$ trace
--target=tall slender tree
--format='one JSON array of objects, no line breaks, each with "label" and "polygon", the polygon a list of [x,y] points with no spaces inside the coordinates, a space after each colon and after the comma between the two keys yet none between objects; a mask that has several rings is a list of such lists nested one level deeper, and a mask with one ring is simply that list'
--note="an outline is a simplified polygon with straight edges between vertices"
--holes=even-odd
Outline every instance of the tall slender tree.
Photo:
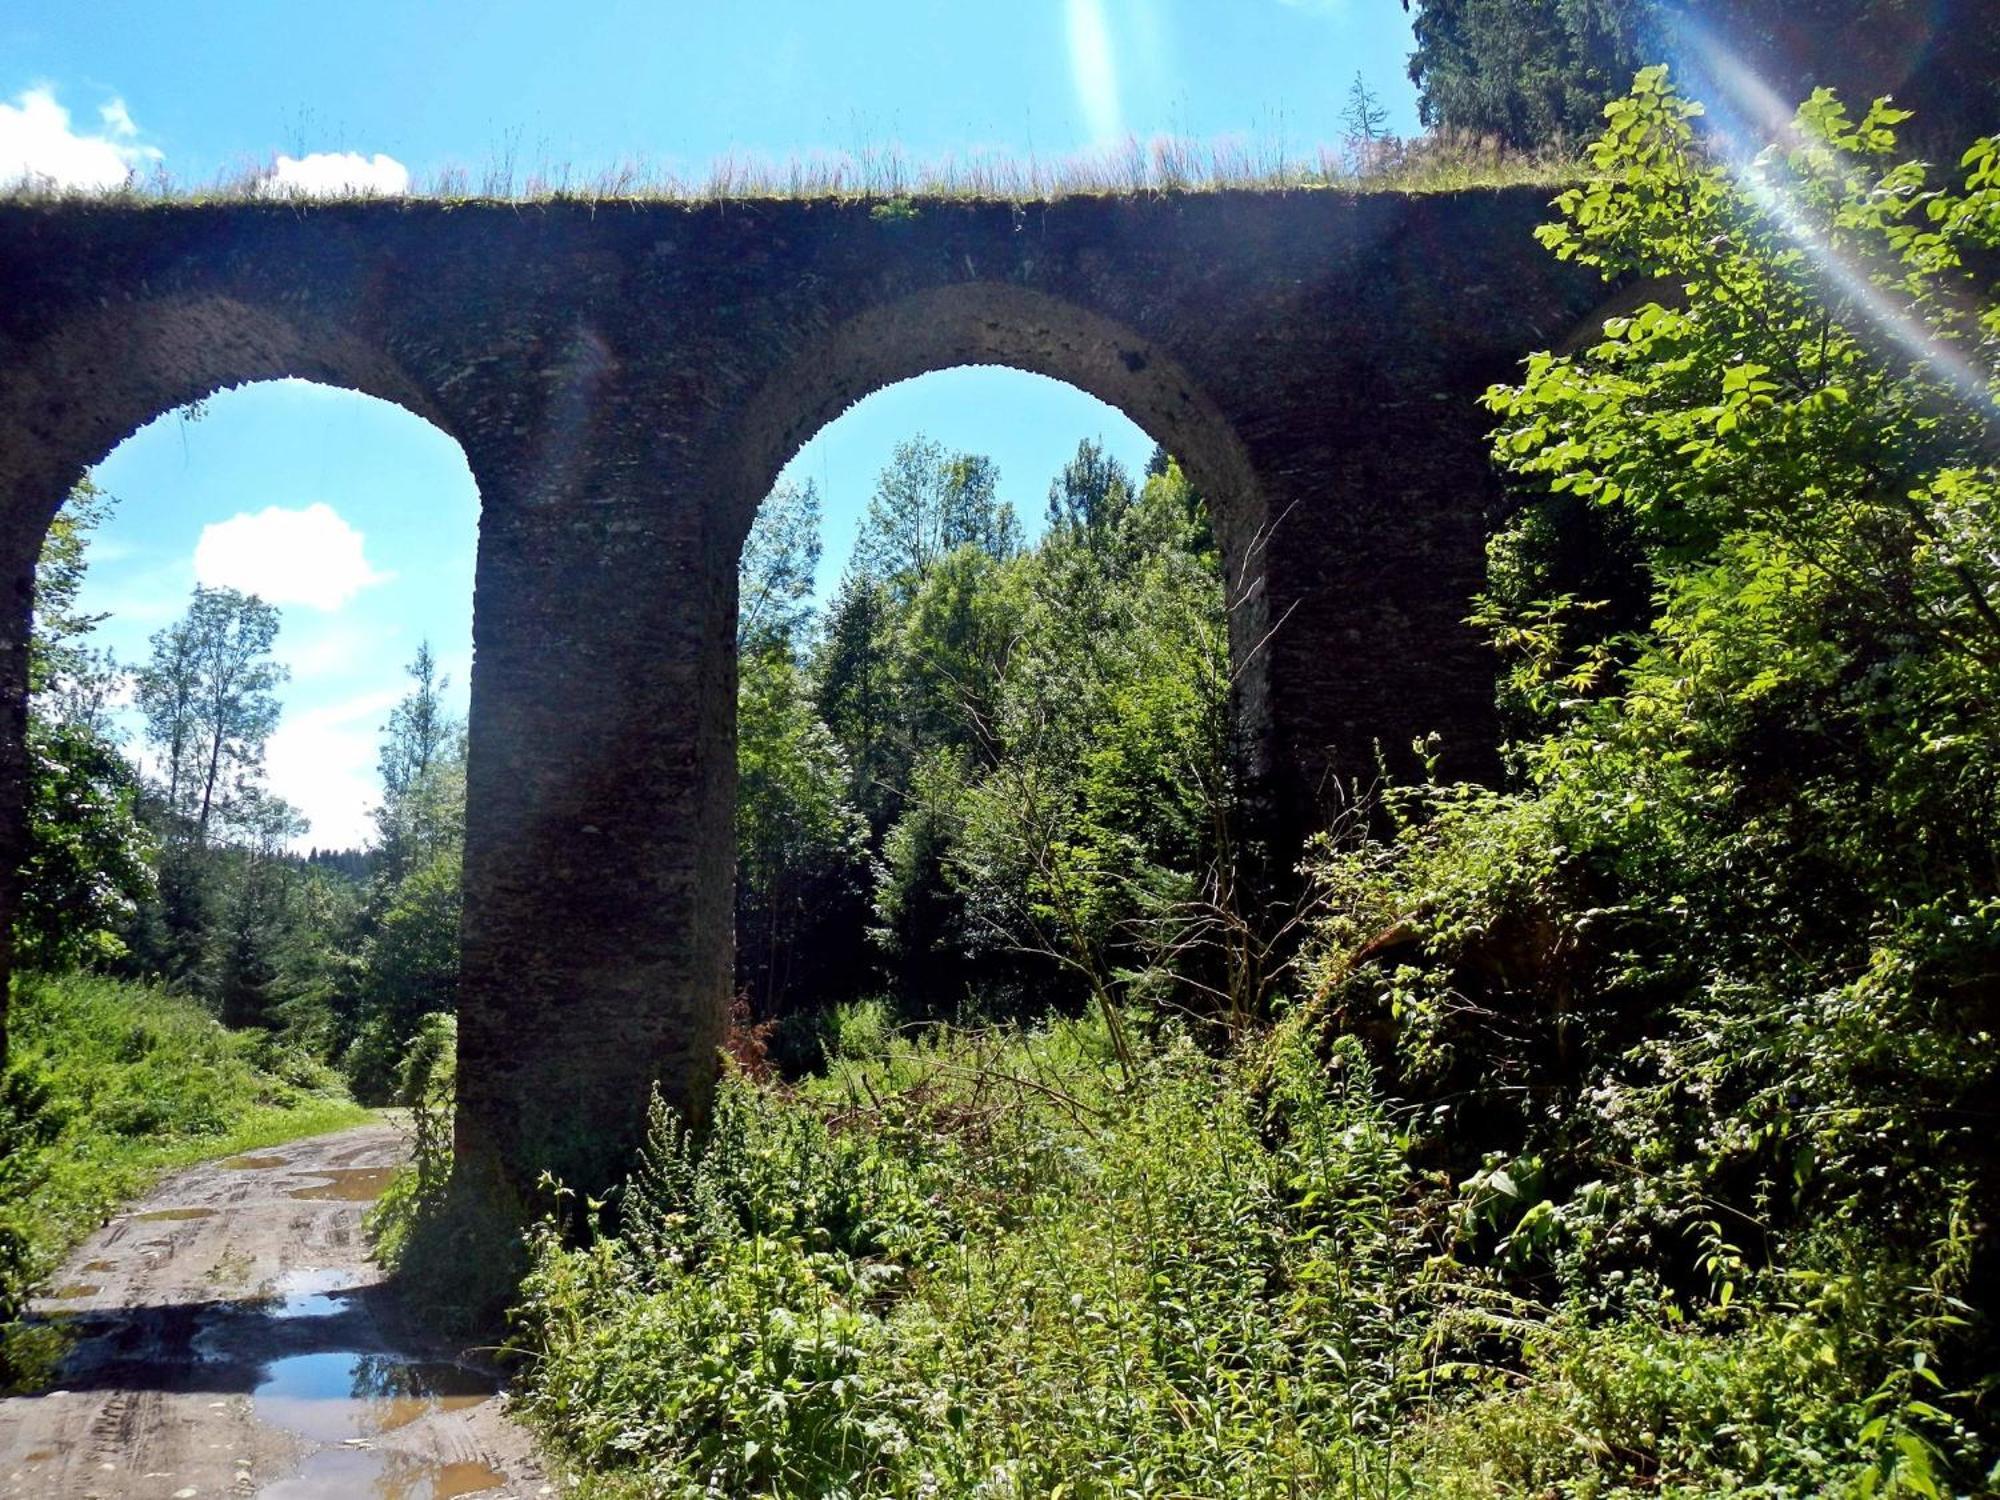
[{"label": "tall slender tree", "polygon": [[138,703],[146,719],[148,736],[161,763],[167,808],[198,847],[205,847],[218,826],[228,826],[240,806],[248,811],[269,737],[280,713],[274,690],[288,678],[288,670],[269,656],[279,631],[279,611],[259,598],[233,589],[196,586],[188,611],[178,623],[152,636],[152,659],[138,677]]},{"label": "tall slender tree", "polygon": [[998,498],[998,468],[988,457],[946,451],[940,444],[920,435],[895,447],[889,466],[880,475],[855,546],[853,567],[862,574],[888,585],[904,600],[914,595],[942,559],[962,546],[974,546],[1003,561],[1019,552],[1022,542],[1020,525],[1012,506]]},{"label": "tall slender tree", "polygon": [[809,480],[802,484],[782,483],[775,488],[760,507],[745,545],[739,567],[738,647],[745,653],[776,644],[790,649],[800,643],[811,620],[815,576],[822,549],[820,530],[821,503],[817,487]]}]

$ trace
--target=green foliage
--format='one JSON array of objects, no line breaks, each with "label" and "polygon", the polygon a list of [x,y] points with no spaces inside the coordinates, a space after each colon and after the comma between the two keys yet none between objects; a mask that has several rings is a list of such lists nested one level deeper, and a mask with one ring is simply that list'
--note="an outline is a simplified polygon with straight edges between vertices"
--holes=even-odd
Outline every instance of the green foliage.
[{"label": "green foliage", "polygon": [[138,902],[153,892],[149,843],[136,819],[137,778],[113,744],[81,724],[46,721],[31,709],[27,742],[29,761],[28,844],[13,932],[14,954],[20,964],[53,970],[119,957],[125,945],[115,934],[135,916]]},{"label": "green foliage", "polygon": [[990,459],[970,454],[949,454],[939,445],[920,436],[898,445],[877,483],[856,542],[852,565],[857,574],[881,581],[906,598],[922,584],[939,561],[967,546],[1003,561],[1021,549],[1020,525],[1011,507],[997,497],[998,471]]},{"label": "green foliage", "polygon": [[[1048,489],[1049,534],[1025,550],[990,460],[942,451],[921,437],[901,446],[880,480],[852,566],[808,647],[789,616],[750,625],[756,601],[799,597],[818,544],[800,496],[775,496],[760,514],[744,558],[738,754],[738,982],[753,1019],[782,1021],[806,998],[823,1007],[882,985],[906,1016],[999,1012],[1091,997],[1103,1005],[1128,986],[1194,967],[1162,958],[1169,913],[1212,890],[1230,831],[1227,632],[1217,556],[1203,503],[1163,453],[1140,486],[1088,441]],[[788,1022],[772,1040],[785,1067],[813,1060],[811,1038]],[[842,942],[866,921],[859,896],[872,895],[873,957]]]},{"label": "green foliage", "polygon": [[739,567],[738,648],[750,655],[779,645],[797,649],[811,621],[815,573],[821,554],[820,501],[816,486],[809,480],[801,485],[781,484],[762,502],[746,542]]},{"label": "green foliage", "polygon": [[1608,112],[1588,183],[1562,196],[1545,244],[1614,278],[1655,277],[1673,291],[1617,319],[1583,352],[1531,359],[1521,384],[1492,391],[1496,457],[1524,482],[1528,509],[1499,541],[1482,618],[1508,655],[1519,789],[1413,788],[1391,794],[1394,840],[1330,851],[1318,871],[1334,904],[1317,981],[1329,1015],[1364,1037],[1426,1122],[1413,1147],[1460,1184],[1511,1284],[1586,1318],[1523,1346],[1534,1382],[1478,1418],[1478,1442],[1553,1439],[1586,1417],[1606,1449],[1590,1456],[1518,1449],[1504,1482],[1534,1489],[1594,1470],[1698,1494],[1762,1484],[1768,1492],[1938,1493],[1976,1485],[1994,1455],[1980,1402],[2000,1371],[1991,1307],[2000,1170],[1990,1126],[2000,966],[2000,798],[1995,379],[2000,310],[1985,259],[2000,242],[1993,142],[1965,153],[1961,188],[1895,158],[1900,112],[1881,102],[1856,119],[1824,90],[1800,108],[1796,139],[1738,174],[1708,159],[1662,70],[1649,70]]},{"label": "green foliage", "polygon": [[1086,444],[1059,484],[1069,492],[1049,537],[1013,569],[1010,642],[978,720],[980,755],[958,814],[961,830],[951,861],[966,896],[968,930],[987,950],[1034,956],[1102,1004],[1145,968],[1168,962],[1176,916],[1210,888],[1218,863],[1228,858],[1234,792],[1229,745],[1229,656],[1224,595],[1203,505],[1170,459],[1137,490],[1117,471],[1078,484],[1096,456]]},{"label": "green foliage", "polygon": [[161,768],[160,793],[172,833],[205,848],[213,832],[235,833],[254,843],[276,844],[293,831],[291,814],[261,787],[263,749],[279,717],[274,690],[286,680],[288,669],[270,657],[281,622],[276,607],[234,589],[197,586],[185,616],[151,638],[151,659],[135,678],[137,704],[146,720],[148,738]]},{"label": "green foliage", "polygon": [[797,660],[782,644],[768,644],[741,660],[738,702],[737,893],[737,987],[760,1018],[779,1016],[796,1003],[801,985],[837,992],[854,960],[853,934],[860,925],[867,825],[849,800],[849,769],[838,741],[816,714]]},{"label": "green foliage", "polygon": [[109,512],[113,498],[86,480],[78,485],[51,524],[37,565],[29,666],[27,849],[12,937],[16,959],[27,966],[53,969],[119,957],[124,945],[116,934],[152,890],[149,843],[136,817],[139,780],[119,752],[108,725],[108,701],[121,675],[111,657],[89,645],[90,634],[102,617],[79,614],[76,603],[86,575],[90,536]]},{"label": "green foliage", "polygon": [[338,1128],[362,1117],[317,1071],[263,1051],[250,1036],[232,1034],[187,1000],[103,978],[23,974],[16,981],[9,1013],[10,1062],[0,1093],[0,1322],[12,1323],[31,1287],[118,1202],[141,1193],[159,1172],[186,1162]]},{"label": "green foliage", "polygon": [[395,1087],[395,1102],[409,1111],[412,1140],[411,1161],[366,1216],[375,1254],[385,1268],[395,1272],[411,1261],[413,1242],[434,1231],[445,1214],[452,1167],[452,1124],[456,1095],[456,1018],[435,1012],[421,1018],[403,1056]]},{"label": "green foliage", "polygon": [[1641,60],[1640,22],[1649,7],[1638,0],[1416,0],[1409,74],[1419,91],[1419,112],[1425,125],[1447,131],[1495,135],[1516,147],[1589,135],[1604,104],[1624,86]]},{"label": "green foliage", "polygon": [[1265,1111],[1236,1069],[1172,1038],[1140,1059],[1143,1087],[1121,1090],[1107,1034],[1095,1020],[1014,1036],[897,1042],[879,1062],[849,1065],[807,1094],[775,1095],[739,1079],[726,1085],[710,1135],[698,1145],[658,1114],[648,1155],[625,1200],[625,1233],[569,1247],[552,1224],[541,1233],[518,1319],[531,1358],[524,1407],[570,1455],[649,1494],[916,1495],[1352,1493],[1386,1472],[1381,1448],[1401,1380],[1423,1378],[1419,1346],[1401,1343],[1399,1285],[1423,1263],[1416,1219],[1395,1210],[1405,1175],[1359,1064],[1333,1081],[1292,1037],[1282,1100]]},{"label": "green foliage", "polygon": [[418,1041],[430,1017],[454,1013],[458,995],[464,825],[466,744],[464,726],[446,712],[441,699],[446,686],[425,643],[407,669],[411,686],[385,723],[380,755],[385,797],[376,817],[381,836],[365,895],[337,941],[348,957],[335,973],[327,1000],[329,1031],[356,1096],[370,1103],[390,1103],[402,1085],[406,1053]]},{"label": "green foliage", "polygon": [[1878,1383],[1852,1347],[1880,1336],[1869,1294],[1851,1283],[1801,1282],[1784,1302],[1716,1290],[1692,1308],[1631,1272],[1615,1315],[1573,1289],[1548,1302],[1521,1289],[1522,1273],[1591,1231],[1571,1210],[1557,1217],[1530,1162],[1496,1165],[1457,1184],[1414,1162],[1409,1119],[1377,1090],[1361,1045],[1289,1020],[1238,1060],[1217,1060],[1172,1034],[1133,1044],[1138,1087],[1121,1086],[1110,1038],[1096,1018],[1013,1034],[943,1033],[895,1041],[798,1092],[731,1079],[700,1143],[660,1112],[613,1237],[573,1204],[540,1228],[516,1320],[526,1411],[597,1492],[657,1495],[1635,1495],[1940,1493],[1970,1434],[1949,1421],[1918,1444],[1900,1416],[1948,1400],[1915,1364],[1917,1393]]},{"label": "green foliage", "polygon": [[440,672],[426,640],[406,670],[412,684],[384,725],[378,767],[383,785],[383,799],[375,814],[380,838],[375,872],[391,883],[457,847],[463,836],[465,730],[443,706],[450,679]]}]

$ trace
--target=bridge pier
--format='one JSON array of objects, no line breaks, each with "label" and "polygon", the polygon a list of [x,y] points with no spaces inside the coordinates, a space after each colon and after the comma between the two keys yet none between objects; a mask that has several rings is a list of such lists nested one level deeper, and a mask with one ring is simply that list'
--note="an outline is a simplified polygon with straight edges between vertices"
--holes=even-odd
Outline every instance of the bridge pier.
[{"label": "bridge pier", "polygon": [[462,953],[457,1149],[463,1165],[529,1187],[543,1170],[577,1190],[599,1193],[623,1179],[642,1134],[650,1090],[691,1119],[705,1115],[716,1076],[732,962],[735,564],[714,557],[697,497],[678,487],[655,446],[632,437],[633,416],[617,390],[595,391],[580,451],[552,453],[546,425],[533,444],[504,455],[467,443],[484,502],[476,579]]}]

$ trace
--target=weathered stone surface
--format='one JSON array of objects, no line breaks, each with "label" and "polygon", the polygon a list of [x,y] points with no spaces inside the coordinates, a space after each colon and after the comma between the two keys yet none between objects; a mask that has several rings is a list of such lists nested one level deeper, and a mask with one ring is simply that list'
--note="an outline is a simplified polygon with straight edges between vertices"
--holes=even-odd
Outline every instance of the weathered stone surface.
[{"label": "weathered stone surface", "polygon": [[1378,741],[1397,758],[1420,733],[1441,734],[1446,768],[1477,775],[1493,762],[1492,666],[1463,620],[1479,579],[1491,484],[1475,397],[1531,350],[1562,342],[1599,294],[1532,244],[1546,193],[1512,189],[1429,196],[1229,193],[1017,205],[919,202],[909,216],[827,201],[703,205],[0,205],[0,859],[11,873],[20,849],[24,660],[33,561],[45,527],[73,481],[146,420],[230,384],[299,375],[401,403],[461,443],[481,491],[466,874],[461,1149],[597,1189],[616,1178],[655,1079],[669,1100],[698,1111],[707,1101],[730,976],[736,559],[757,503],[798,445],[847,406],[884,385],[955,364],[1000,363],[1062,379],[1120,408],[1178,455],[1213,506],[1234,591],[1242,748],[1279,842],[1302,837],[1332,776],[1369,776]]}]

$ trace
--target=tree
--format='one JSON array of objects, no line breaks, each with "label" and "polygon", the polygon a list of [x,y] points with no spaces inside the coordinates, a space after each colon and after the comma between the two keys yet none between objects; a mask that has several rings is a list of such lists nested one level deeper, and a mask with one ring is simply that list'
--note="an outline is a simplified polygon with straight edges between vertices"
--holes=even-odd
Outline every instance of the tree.
[{"label": "tree", "polygon": [[1588,135],[1596,127],[1603,104],[1623,88],[1640,62],[1638,22],[1647,0],[1416,0],[1410,75],[1418,90],[1420,115],[1425,125],[1441,131],[1495,136],[1511,146],[1531,148]]},{"label": "tree", "polygon": [[972,454],[949,454],[937,443],[920,436],[896,446],[889,465],[880,476],[856,542],[852,567],[859,573],[887,584],[903,599],[912,595],[942,558],[964,546],[974,547],[1001,561],[1016,554],[1021,548],[1020,525],[1011,506],[997,498],[998,471],[990,459]]},{"label": "tree", "polygon": [[739,566],[738,651],[750,652],[770,643],[781,642],[789,649],[802,639],[811,620],[816,571],[821,555],[820,500],[816,486],[810,480],[802,484],[778,484],[758,509]]},{"label": "tree", "polygon": [[384,792],[376,811],[381,867],[392,879],[462,835],[464,725],[445,708],[444,697],[450,685],[425,640],[406,670],[412,685],[384,723],[377,765]]},{"label": "tree", "polygon": [[29,689],[36,713],[48,724],[77,726],[99,736],[109,736],[108,704],[124,676],[109,653],[88,645],[91,635],[107,616],[79,612],[78,602],[87,571],[89,541],[117,501],[87,478],[78,483],[49,527],[37,566],[29,665]]},{"label": "tree", "polygon": [[1222,848],[1232,789],[1228,733],[1228,645],[1222,584],[1200,502],[1171,460],[1118,512],[1116,524],[1056,528],[1014,567],[1019,597],[982,715],[982,757],[955,803],[955,840],[947,855],[975,950],[1043,961],[1038,987],[1057,992],[1079,986],[1104,1008],[1115,1035],[1115,1008],[1148,958],[1148,931],[1169,908],[1194,900]]},{"label": "tree", "polygon": [[125,945],[115,934],[129,923],[155,886],[147,860],[152,848],[136,818],[137,779],[114,745],[80,725],[51,723],[31,716],[29,729],[28,848],[22,867],[13,948],[22,965],[60,971],[84,962],[116,958]]},{"label": "tree", "polygon": [[1130,478],[1098,441],[1081,440],[1076,453],[1049,488],[1047,522],[1050,529],[1073,528],[1099,532],[1116,526],[1131,503],[1134,489]]},{"label": "tree", "polygon": [[380,1103],[392,1097],[408,1046],[429,1014],[455,1014],[458,980],[465,800],[466,730],[443,703],[449,685],[426,641],[406,669],[412,685],[383,724],[378,763],[384,790],[376,815],[379,837],[369,889],[346,940],[357,956],[334,998],[336,1034],[346,1045],[344,1065],[357,1096]]},{"label": "tree", "polygon": [[110,657],[87,644],[103,616],[81,614],[76,606],[87,570],[89,540],[114,501],[86,479],[78,485],[49,529],[36,573],[34,623],[29,646],[28,839],[13,937],[21,963],[53,970],[115,957],[124,948],[114,931],[127,924],[152,888],[148,841],[136,818],[138,781],[111,737],[106,706],[121,675]]},{"label": "tree", "polygon": [[744,657],[739,685],[737,839],[737,986],[758,1017],[775,1017],[791,1008],[802,980],[821,996],[844,994],[856,978],[867,825],[849,799],[849,769],[837,740],[815,712],[800,669],[789,651],[767,647]]},{"label": "tree", "polygon": [[[1669,60],[1693,81],[1696,91],[1718,101],[1740,96],[1737,79],[1755,78],[1769,97],[1792,101],[1823,85],[1864,100],[1886,94],[1925,100],[1921,139],[1927,143],[1960,142],[2000,121],[2000,33],[1990,0],[1944,0],[1932,5],[1912,5],[1903,0],[1695,0],[1672,6],[1653,0],[1415,0],[1410,76],[1418,87],[1420,116],[1433,129],[1497,136],[1512,146],[1531,148],[1588,137],[1596,130],[1604,105],[1625,91],[1638,67]],[[1781,123],[1752,118],[1752,130]]]},{"label": "tree", "polygon": [[1365,175],[1376,168],[1383,147],[1389,144],[1386,129],[1389,116],[1378,95],[1369,88],[1363,74],[1357,69],[1341,116],[1346,152],[1356,174]]},{"label": "tree", "polygon": [[269,658],[280,625],[276,608],[233,589],[198,586],[183,620],[151,637],[152,659],[138,677],[138,702],[163,769],[167,810],[200,848],[208,845],[212,827],[229,827],[239,810],[252,811],[264,748],[280,712],[273,690],[288,678],[287,668]]},{"label": "tree", "polygon": [[[1990,1114],[2000,1083],[2000,707],[2000,303],[1990,271],[2000,247],[2000,139],[1978,140],[1948,177],[1898,155],[1902,112],[1881,101],[1857,113],[1816,90],[1784,139],[1746,167],[1711,150],[1663,69],[1646,69],[1618,102],[1542,241],[1614,283],[1664,285],[1577,351],[1531,356],[1518,380],[1490,391],[1496,461],[1515,478],[1522,513],[1497,540],[1481,618],[1506,657],[1521,732],[1514,789],[1419,786],[1394,795],[1395,840],[1328,856],[1345,934],[1324,977],[1332,1026],[1381,1040],[1377,1061],[1433,1136],[1423,1149],[1469,1176],[1483,1146],[1535,1167],[1534,1213],[1563,1226],[1564,1297],[1589,1299],[1599,1318],[1673,1298],[1729,1314],[1729,1331],[1778,1327],[1801,1363],[1763,1378],[1788,1383],[1813,1359],[1834,1367],[1822,1453],[1845,1452],[1852,1482],[1826,1471],[1799,1485],[1881,1493],[1978,1492],[1991,1457],[1953,1473],[1976,1410],[2000,1349],[1990,1314],[2000,1277],[2000,1150]],[[1563,527],[1593,517],[1642,586],[1618,599],[1577,592],[1594,573],[1557,548]]]}]

